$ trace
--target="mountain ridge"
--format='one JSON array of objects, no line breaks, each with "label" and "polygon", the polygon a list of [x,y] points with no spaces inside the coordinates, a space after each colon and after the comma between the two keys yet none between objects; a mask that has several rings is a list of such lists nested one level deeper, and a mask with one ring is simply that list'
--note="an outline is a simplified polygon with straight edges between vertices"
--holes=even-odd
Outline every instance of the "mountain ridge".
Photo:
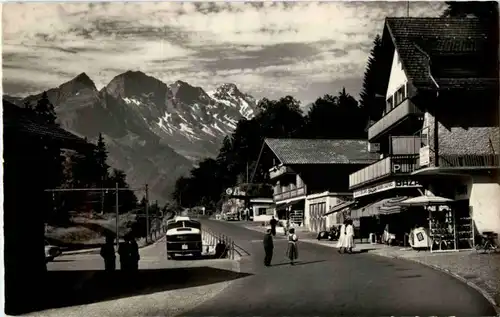
[{"label": "mountain ridge", "polygon": [[[84,72],[55,88],[47,90],[48,98],[54,105],[60,123],[63,128],[94,141],[101,132],[108,147],[110,165],[125,171],[132,187],[141,187],[146,183],[150,184],[152,198],[167,201],[177,178],[184,175],[201,159],[216,156],[224,136],[233,132],[239,120],[252,118],[257,112],[257,100],[250,95],[241,92],[235,84],[225,83],[209,93],[182,80],[169,84],[139,71],[128,71],[114,77],[107,85],[98,90],[90,77]],[[27,102],[34,104],[40,99],[41,93],[20,98],[3,95],[6,99],[20,106]]]}]

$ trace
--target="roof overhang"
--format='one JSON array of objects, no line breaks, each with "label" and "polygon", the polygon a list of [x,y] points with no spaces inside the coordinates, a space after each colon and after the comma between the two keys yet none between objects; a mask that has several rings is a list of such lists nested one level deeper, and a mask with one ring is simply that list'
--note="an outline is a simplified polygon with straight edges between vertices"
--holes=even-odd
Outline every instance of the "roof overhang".
[{"label": "roof overhang", "polygon": [[422,176],[437,176],[441,175],[446,176],[462,176],[465,174],[471,174],[471,172],[480,171],[478,172],[487,171],[491,171],[500,170],[500,166],[476,166],[472,167],[429,167],[420,169],[415,171],[411,173],[411,175]]}]

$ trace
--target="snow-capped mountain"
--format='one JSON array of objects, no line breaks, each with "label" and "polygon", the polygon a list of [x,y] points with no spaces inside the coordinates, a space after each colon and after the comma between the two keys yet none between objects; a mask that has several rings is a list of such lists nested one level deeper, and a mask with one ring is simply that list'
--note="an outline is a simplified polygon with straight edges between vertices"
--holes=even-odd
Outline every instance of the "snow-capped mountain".
[{"label": "snow-capped mountain", "polygon": [[[150,186],[153,199],[166,200],[171,192],[177,178],[186,173],[202,158],[215,156],[225,135],[232,133],[238,121],[243,118],[249,119],[255,115],[257,102],[252,96],[243,93],[233,84],[224,84],[208,94],[201,87],[194,87],[182,80],[168,85],[157,79],[141,72],[129,71],[114,77],[107,86],[98,91],[93,81],[84,73],[58,87],[47,91],[49,99],[54,104],[61,127],[94,141],[99,133],[103,134],[108,145],[110,163],[114,167],[122,169],[126,172],[132,186],[139,187],[148,182]],[[21,100],[7,98],[21,106],[26,102],[36,103],[41,95],[34,95]]]}]

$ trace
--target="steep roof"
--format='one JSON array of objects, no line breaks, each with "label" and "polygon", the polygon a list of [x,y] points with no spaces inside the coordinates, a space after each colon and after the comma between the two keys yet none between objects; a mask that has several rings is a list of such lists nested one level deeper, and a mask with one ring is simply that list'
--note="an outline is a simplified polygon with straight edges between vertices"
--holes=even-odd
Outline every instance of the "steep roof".
[{"label": "steep roof", "polygon": [[275,155],[283,165],[304,164],[369,164],[379,159],[377,154],[368,152],[368,142],[364,140],[328,139],[265,139],[264,143]]},{"label": "steep roof", "polygon": [[[454,55],[465,54],[470,56],[483,57],[489,54],[495,40],[490,28],[486,24],[475,18],[398,18],[388,17],[385,22],[383,41],[391,40],[401,59],[404,71],[414,86],[419,89],[436,89],[429,75],[429,58],[434,64],[438,61],[432,58],[441,55]],[[467,76],[467,78],[435,78],[441,89],[448,89],[461,88],[465,86],[469,89],[481,89],[498,85],[498,76],[494,75],[491,77],[485,78],[478,74],[477,76]]]},{"label": "steep roof", "polygon": [[48,137],[52,139],[68,143],[82,145],[91,145],[81,138],[55,125],[50,125],[39,122],[35,116],[28,110],[17,106],[3,98],[3,121],[4,129],[8,130],[11,129],[19,132],[26,133],[31,135]]}]

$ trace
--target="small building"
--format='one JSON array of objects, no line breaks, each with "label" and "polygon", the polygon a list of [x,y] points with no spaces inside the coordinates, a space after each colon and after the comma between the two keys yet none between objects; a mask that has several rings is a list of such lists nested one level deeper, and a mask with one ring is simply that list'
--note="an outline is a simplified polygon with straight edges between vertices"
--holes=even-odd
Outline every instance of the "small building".
[{"label": "small building", "polygon": [[[471,216],[478,231],[495,231],[500,233],[500,187],[498,179],[500,140],[498,104],[498,37],[487,24],[475,18],[456,19],[446,18],[386,18],[382,39],[384,56],[380,61],[380,79],[386,83],[386,106],[380,110],[380,118],[369,127],[368,138],[371,147],[378,149],[380,160],[350,175],[349,185],[356,202],[350,206],[351,217],[359,218],[363,228],[363,219],[378,218],[393,214],[397,221],[392,222],[401,237],[413,227],[431,223],[428,211],[422,210],[400,214],[399,202],[406,198],[424,195],[443,196],[454,201],[450,205],[455,216],[452,242],[456,246],[463,242],[467,248],[473,244],[473,231],[468,220]],[[365,222],[367,229],[364,234],[376,229],[369,221]],[[457,225],[462,220],[463,228]],[[433,229],[429,227],[431,238]]]},{"label": "small building", "polygon": [[273,207],[275,201],[271,198],[250,198],[250,214],[249,216],[251,220],[258,222],[267,222],[275,215],[274,213],[275,209]]},{"label": "small building", "polygon": [[261,153],[261,157],[265,155],[272,157],[274,165],[269,171],[269,177],[274,189],[274,195],[273,199],[276,206],[276,215],[280,220],[288,219],[296,225],[303,226],[314,232],[325,230],[337,222],[336,215],[327,213],[332,207],[350,199],[352,195],[348,189],[348,175],[356,170],[374,162],[378,156],[368,151],[368,142],[364,140],[303,139],[265,139]]}]

